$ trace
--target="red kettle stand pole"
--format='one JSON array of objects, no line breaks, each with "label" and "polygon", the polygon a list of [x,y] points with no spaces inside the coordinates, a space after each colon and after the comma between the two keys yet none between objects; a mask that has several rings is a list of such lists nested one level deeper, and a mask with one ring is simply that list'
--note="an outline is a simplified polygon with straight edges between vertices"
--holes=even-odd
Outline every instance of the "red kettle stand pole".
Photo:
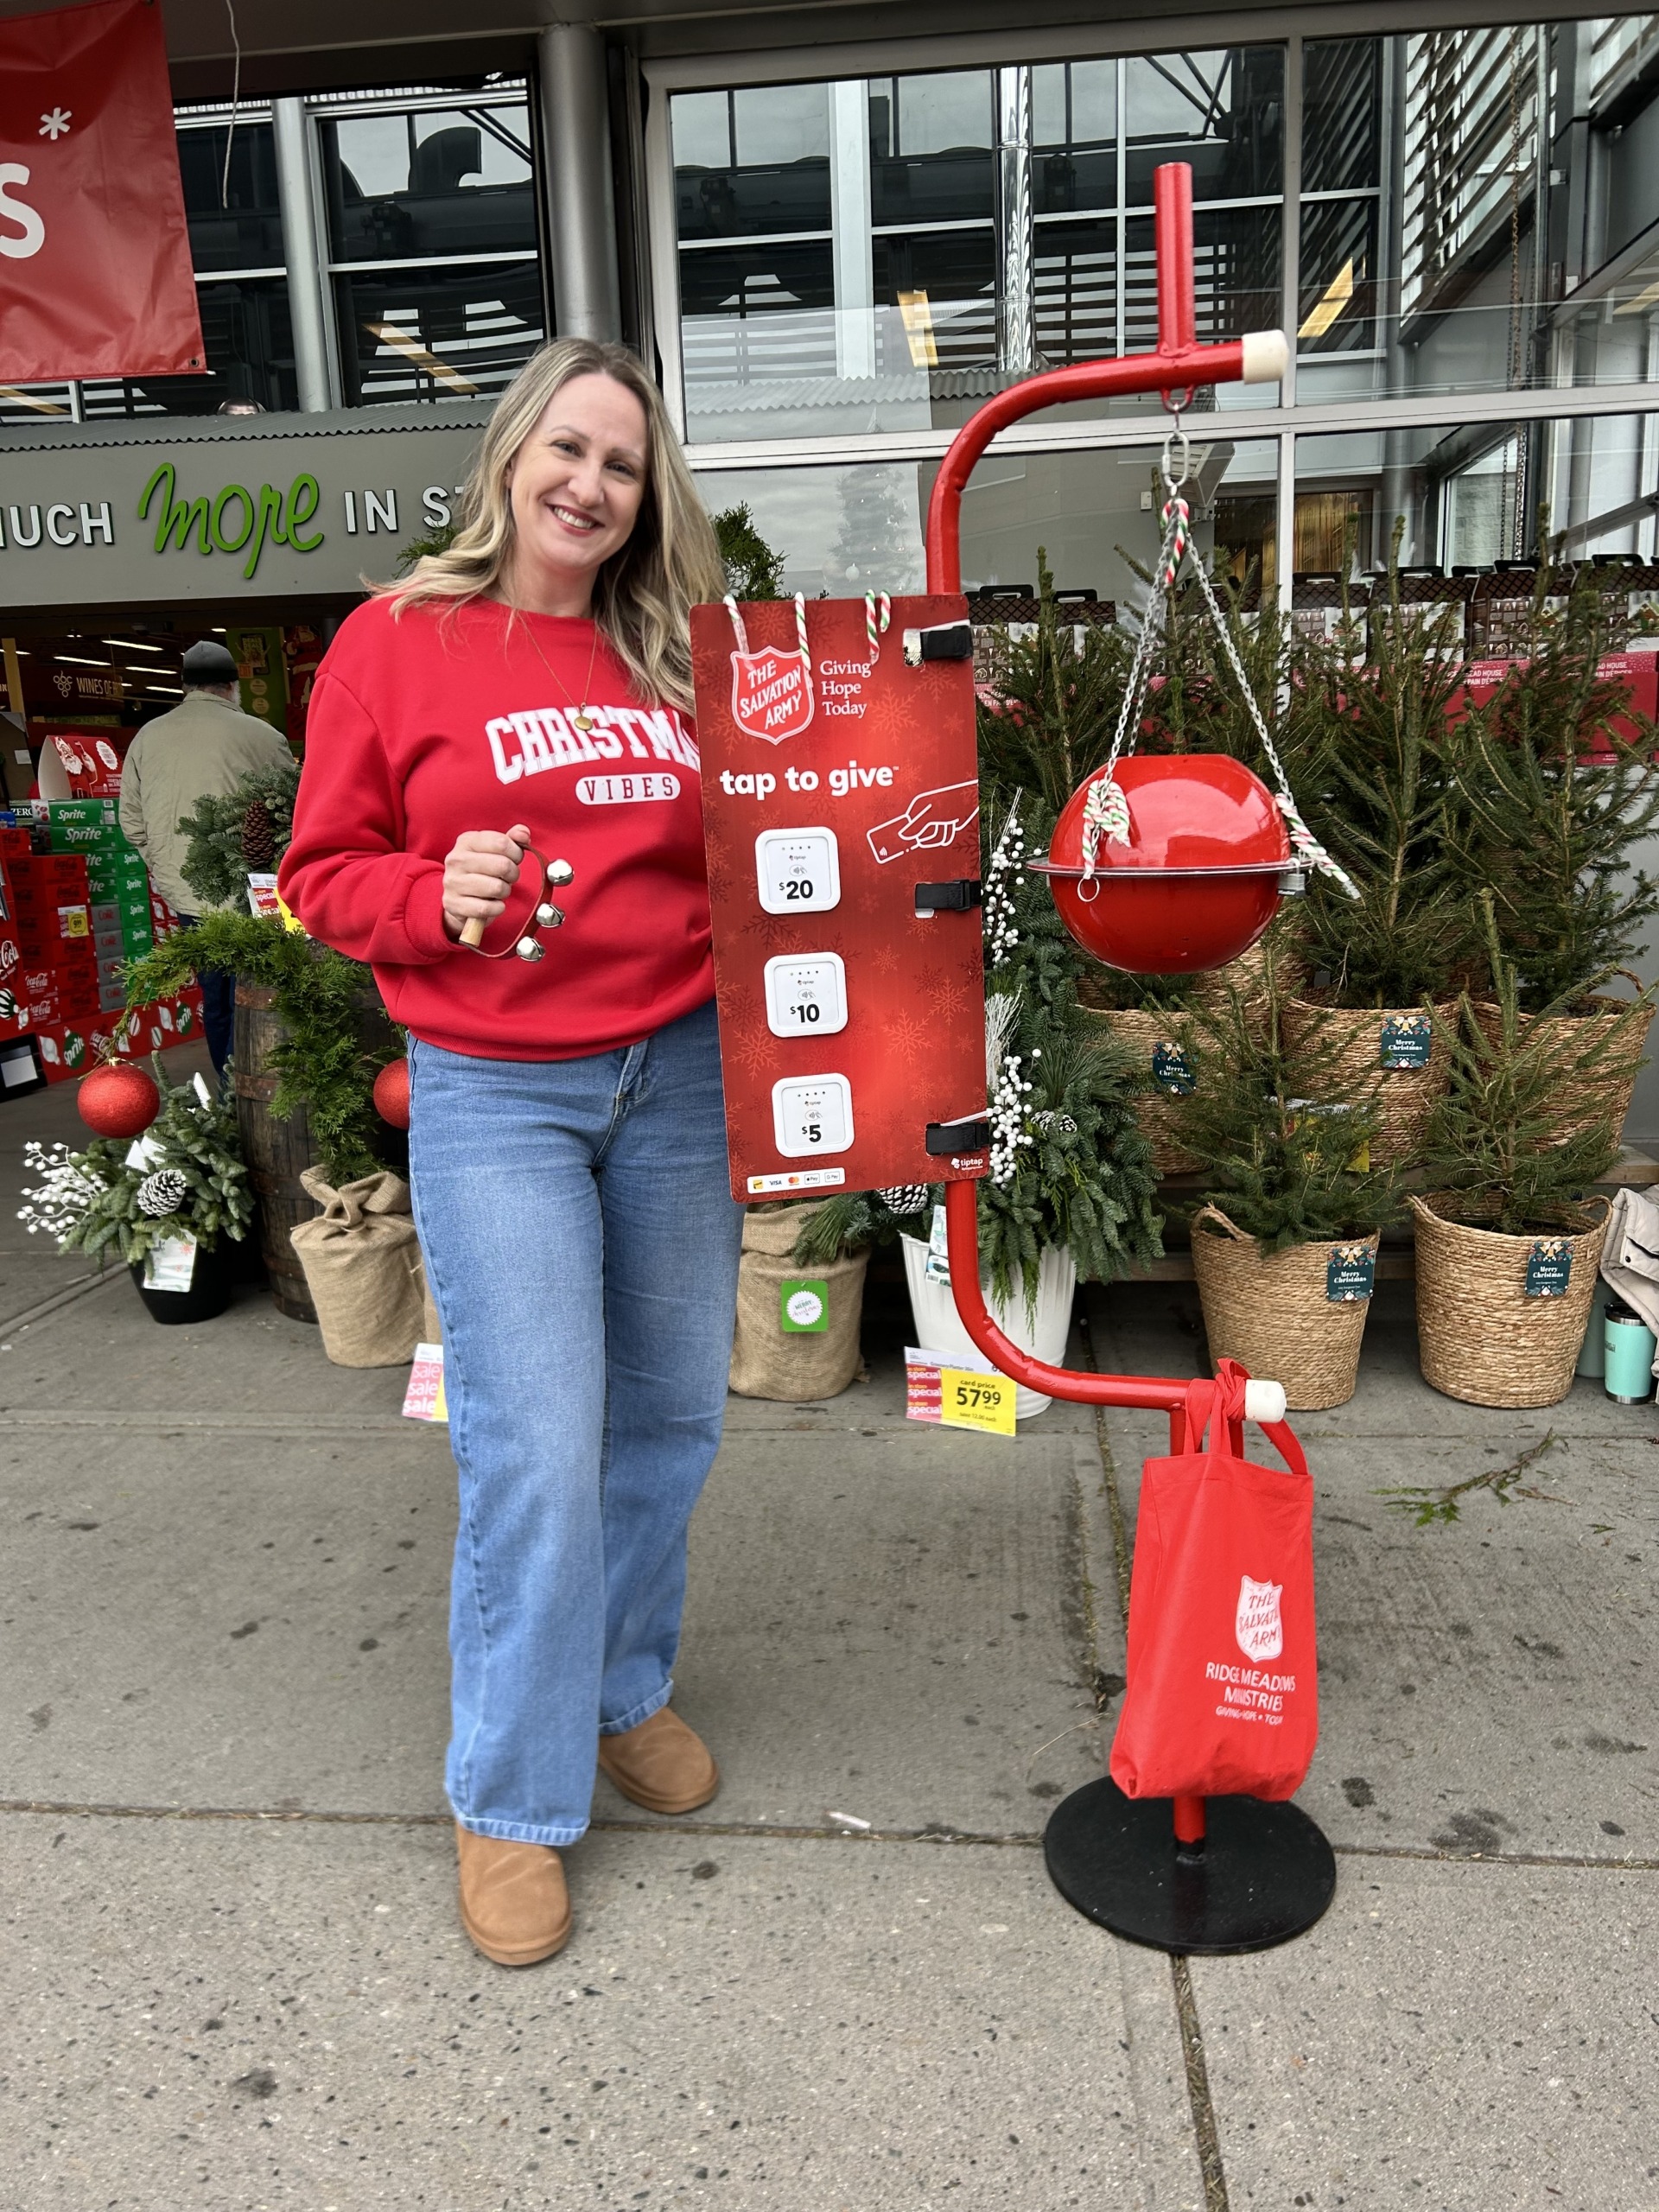
[{"label": "red kettle stand pole", "polygon": [[[1158,391],[1190,399],[1198,387],[1222,383],[1277,380],[1283,374],[1288,351],[1282,333],[1259,333],[1217,346],[1195,343],[1192,174],[1188,164],[1159,166],[1154,178],[1159,322],[1159,347],[1149,354],[1085,363],[1033,376],[992,398],[959,431],[944,459],[931,496],[926,530],[926,577],[929,594],[956,594],[961,588],[959,505],[973,468],[998,431],[1041,409],[1066,402]],[[970,1181],[946,1182],[947,1251],[957,1309],[971,1340],[1003,1374],[1049,1397],[1169,1413],[1172,1452],[1183,1448],[1185,1382],[1174,1379],[1106,1375],[1051,1366],[1020,1348],[992,1321],[981,1292],[975,1185]],[[1282,1394],[1274,1393],[1249,1408],[1253,1418],[1283,1418]]]},{"label": "red kettle stand pole", "polygon": [[[1335,1891],[1335,1860],[1325,1835],[1297,1806],[1244,1797],[1129,1800],[1107,1776],[1073,1792],[1054,1808],[1045,1833],[1045,1857],[1052,1880],[1077,1910],[1126,1938],[1169,1952],[1229,1955],[1268,1948],[1300,1934],[1321,1916]],[[925,540],[927,592],[960,592],[960,502],[974,467],[998,432],[1042,408],[1067,402],[1160,391],[1167,405],[1187,404],[1200,385],[1279,380],[1288,361],[1285,334],[1261,332],[1219,346],[1195,343],[1192,174],[1188,164],[1164,164],[1154,172],[1159,344],[1150,354],[1086,363],[1030,377],[988,401],[959,431],[944,459],[930,499]],[[1002,1374],[1048,1397],[1168,1413],[1173,1454],[1185,1446],[1185,1381],[1074,1370],[1042,1362],[1017,1345],[992,1320],[981,1288],[976,1181],[945,1182],[947,1247],[954,1303],[970,1339]],[[1259,1380],[1247,1386],[1247,1414],[1256,1420],[1284,1418],[1283,1390]]]}]

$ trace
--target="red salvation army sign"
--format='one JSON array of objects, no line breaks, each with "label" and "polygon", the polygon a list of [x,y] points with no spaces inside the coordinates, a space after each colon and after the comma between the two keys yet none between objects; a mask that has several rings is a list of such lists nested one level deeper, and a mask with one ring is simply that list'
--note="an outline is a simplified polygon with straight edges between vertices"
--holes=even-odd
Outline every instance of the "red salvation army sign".
[{"label": "red salvation army sign", "polygon": [[160,5],[151,0],[95,0],[93,4],[0,20],[0,373],[8,383],[197,372],[206,367],[180,176]]}]

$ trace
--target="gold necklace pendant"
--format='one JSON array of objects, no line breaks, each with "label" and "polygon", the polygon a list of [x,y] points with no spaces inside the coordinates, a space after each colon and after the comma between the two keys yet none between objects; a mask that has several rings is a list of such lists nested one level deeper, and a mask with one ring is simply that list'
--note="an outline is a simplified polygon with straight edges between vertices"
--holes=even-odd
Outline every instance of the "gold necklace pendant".
[{"label": "gold necklace pendant", "polygon": [[596,718],[589,712],[585,705],[574,713],[571,718],[574,726],[577,731],[585,735],[594,728]]}]

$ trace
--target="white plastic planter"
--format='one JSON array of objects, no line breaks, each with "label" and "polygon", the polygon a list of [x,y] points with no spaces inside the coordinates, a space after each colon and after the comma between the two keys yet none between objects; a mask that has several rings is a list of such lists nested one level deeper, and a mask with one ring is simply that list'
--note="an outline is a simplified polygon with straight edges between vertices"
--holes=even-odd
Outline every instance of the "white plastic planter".
[{"label": "white plastic planter", "polygon": [[[986,1302],[993,1320],[1014,1344],[1051,1365],[1063,1363],[1077,1283],[1076,1269],[1068,1249],[1047,1247],[1041,1253],[1034,1319],[1028,1311],[1023,1285],[1017,1278],[1007,1302],[995,1297],[985,1280]],[[950,1287],[926,1280],[927,1243],[906,1235],[900,1235],[918,1345],[944,1352],[976,1351],[958,1314]],[[1016,1419],[1027,1420],[1045,1411],[1052,1401],[1047,1396],[1016,1384]]]}]

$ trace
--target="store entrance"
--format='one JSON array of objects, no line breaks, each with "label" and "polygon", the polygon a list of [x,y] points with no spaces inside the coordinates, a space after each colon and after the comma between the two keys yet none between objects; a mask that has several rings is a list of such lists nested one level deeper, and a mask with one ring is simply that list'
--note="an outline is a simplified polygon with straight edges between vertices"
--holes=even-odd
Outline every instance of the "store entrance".
[{"label": "store entrance", "polygon": [[0,620],[0,784],[5,802],[117,795],[124,752],[140,727],[177,705],[183,696],[181,660],[190,645],[209,637],[225,644],[238,664],[242,710],[270,724],[302,758],[307,709],[317,665],[334,631],[357,598],[343,594],[326,599],[141,608],[78,607]]}]

